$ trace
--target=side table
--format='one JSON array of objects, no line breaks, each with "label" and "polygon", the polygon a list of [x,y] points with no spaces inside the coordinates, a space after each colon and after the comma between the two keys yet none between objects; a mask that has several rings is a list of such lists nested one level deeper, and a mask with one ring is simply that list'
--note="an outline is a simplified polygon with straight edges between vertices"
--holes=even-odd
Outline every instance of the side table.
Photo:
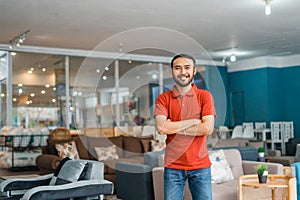
[{"label": "side table", "polygon": [[[291,176],[274,174],[269,174],[268,177],[267,183],[259,183],[257,174],[252,174],[254,175],[248,175],[240,176],[239,179],[238,188],[238,192],[239,200],[259,199],[260,198],[256,195],[260,195],[258,190],[266,189],[270,189],[271,190],[271,194],[270,198],[273,200],[278,199],[283,199],[292,200],[297,199],[296,194],[296,178]],[[244,193],[245,190],[246,192],[246,188],[251,188],[255,189],[255,190],[246,196]],[[280,198],[278,195],[276,199],[276,191],[278,190],[281,189],[285,190],[285,192],[282,192],[282,196]]]}]

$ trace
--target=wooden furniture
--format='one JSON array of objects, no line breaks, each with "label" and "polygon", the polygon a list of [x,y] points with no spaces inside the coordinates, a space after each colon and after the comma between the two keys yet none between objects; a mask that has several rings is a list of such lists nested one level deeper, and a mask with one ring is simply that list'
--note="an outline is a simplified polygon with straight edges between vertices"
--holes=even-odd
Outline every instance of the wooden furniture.
[{"label": "wooden furniture", "polygon": [[[285,175],[269,174],[268,177],[267,183],[259,183],[257,174],[252,174],[254,175],[248,175],[240,176],[239,179],[238,188],[238,192],[239,200],[261,199],[257,197],[262,194],[264,195],[270,195],[271,200],[279,199],[283,199],[292,200],[296,199],[296,178],[294,177]],[[263,199],[267,198],[268,197],[264,196]],[[270,194],[268,191],[271,191],[271,196]]]}]

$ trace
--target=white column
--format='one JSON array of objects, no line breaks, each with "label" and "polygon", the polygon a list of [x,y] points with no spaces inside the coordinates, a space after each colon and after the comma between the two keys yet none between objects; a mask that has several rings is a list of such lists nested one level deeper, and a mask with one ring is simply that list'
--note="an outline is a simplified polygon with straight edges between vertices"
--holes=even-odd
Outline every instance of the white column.
[{"label": "white column", "polygon": [[115,68],[115,87],[116,99],[115,116],[115,121],[117,126],[119,126],[120,120],[120,113],[119,96],[119,60],[116,60],[114,64]]},{"label": "white column", "polygon": [[6,90],[6,125],[8,126],[12,126],[13,124],[12,107],[12,94],[13,96],[12,89],[12,57],[10,52],[7,52],[7,73]]},{"label": "white column", "polygon": [[66,56],[65,59],[65,90],[66,100],[65,107],[66,105],[65,112],[65,120],[66,128],[70,129],[70,114],[69,116],[70,110],[70,99],[69,92],[70,94],[69,89],[70,84],[69,81],[69,56]]},{"label": "white column", "polygon": [[159,63],[159,91],[161,95],[163,92],[163,64],[161,63]]}]

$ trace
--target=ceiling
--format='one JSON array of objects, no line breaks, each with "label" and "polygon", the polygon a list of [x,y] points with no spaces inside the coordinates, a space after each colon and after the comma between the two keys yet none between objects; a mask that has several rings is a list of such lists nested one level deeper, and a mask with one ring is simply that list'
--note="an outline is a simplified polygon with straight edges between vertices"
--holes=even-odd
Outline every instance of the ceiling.
[{"label": "ceiling", "polygon": [[[180,33],[185,37],[193,40],[203,47],[212,58],[217,61],[222,61],[223,57],[235,52],[238,60],[246,59],[261,56],[278,56],[300,54],[300,15],[298,11],[300,0],[271,0],[272,13],[269,17],[264,14],[264,0],[258,0],[245,1],[237,0],[220,1],[214,0],[191,0],[181,1],[177,0],[169,1],[154,0],[150,1],[126,0],[88,0],[84,1],[80,0],[53,0],[49,1],[43,0],[29,0],[25,1],[11,0],[0,0],[0,44],[8,44],[13,38],[30,29],[26,36],[25,45],[91,50],[120,33],[151,27],[160,28],[161,32],[160,36],[146,35],[142,32],[134,38],[121,37],[105,46],[104,50],[117,52],[127,48],[138,39],[150,39],[153,43],[166,41],[162,48],[167,47],[163,50],[168,50],[176,44],[181,45],[181,41],[173,35],[165,34],[166,30]],[[145,51],[148,54],[161,55],[161,51],[154,49]]]},{"label": "ceiling", "polygon": [[[189,53],[199,58],[210,59],[221,62],[224,58],[228,59],[233,52],[237,57],[237,62],[244,60],[263,56],[276,57],[300,54],[300,14],[299,10],[300,0],[271,0],[272,13],[269,17],[264,14],[264,0],[229,0],[225,1],[215,0],[177,0],[169,1],[153,0],[149,1],[133,0],[63,0],[29,0],[25,1],[13,0],[0,0],[0,50],[7,50],[11,40],[28,30],[23,46],[36,47],[62,48],[71,50],[104,51],[152,55],[159,56],[172,56],[176,53]],[[58,55],[35,54],[23,53],[13,57],[13,75],[25,73],[32,66],[46,66],[48,74],[54,74],[56,68],[63,68],[64,56]],[[76,73],[84,58],[74,58],[70,60]],[[41,86],[46,84],[45,80],[38,80]],[[145,65],[145,62],[134,63],[130,65]],[[126,62],[121,62],[121,66],[131,66]],[[36,70],[36,74],[42,77],[42,72]],[[48,100],[55,96],[53,91],[48,98]],[[121,68],[120,75],[127,73]],[[143,73],[149,73],[150,69],[146,68]],[[113,66],[113,62],[106,64]],[[95,68],[91,73],[95,75]],[[112,70],[110,76],[114,75]]]}]

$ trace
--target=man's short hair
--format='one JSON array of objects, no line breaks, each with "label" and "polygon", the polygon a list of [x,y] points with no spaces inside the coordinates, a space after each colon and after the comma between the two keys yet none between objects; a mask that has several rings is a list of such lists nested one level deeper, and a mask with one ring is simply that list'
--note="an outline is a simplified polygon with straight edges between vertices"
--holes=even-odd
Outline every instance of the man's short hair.
[{"label": "man's short hair", "polygon": [[192,60],[194,65],[196,64],[196,63],[195,59],[191,56],[187,54],[179,54],[175,56],[174,56],[172,60],[171,61],[171,68],[173,68],[173,62],[178,58],[184,58],[191,59]]}]

